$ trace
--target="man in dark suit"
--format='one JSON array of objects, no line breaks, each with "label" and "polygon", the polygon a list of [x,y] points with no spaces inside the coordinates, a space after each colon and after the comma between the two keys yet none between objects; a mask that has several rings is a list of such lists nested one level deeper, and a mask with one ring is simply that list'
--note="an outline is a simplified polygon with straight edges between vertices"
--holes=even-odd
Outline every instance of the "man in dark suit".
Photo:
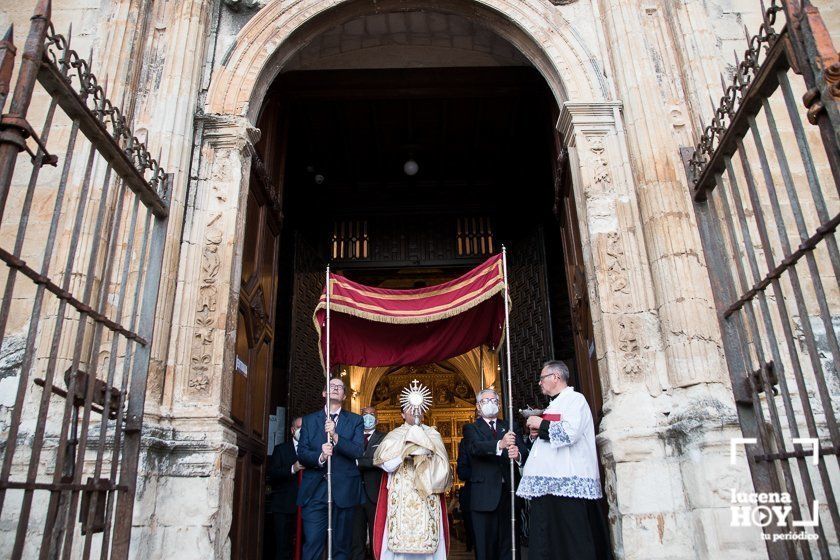
[{"label": "man in dark suit", "polygon": [[539,428],[530,428],[526,426],[529,435],[525,439],[525,443],[526,447],[529,452],[532,448],[534,443],[539,436]]},{"label": "man in dark suit", "polygon": [[[352,538],[353,512],[356,506],[363,503],[361,478],[355,461],[363,454],[363,422],[360,415],[341,409],[346,396],[346,389],[341,379],[330,379],[329,417],[323,408],[304,417],[298,450],[299,461],[305,466],[297,502],[301,507],[304,533],[303,560],[320,560],[326,544],[328,515],[327,488],[327,461],[331,456],[332,470],[332,495],[333,557],[337,560],[346,560],[349,556]],[[327,434],[332,436],[333,443],[328,443]]]},{"label": "man in dark suit", "polygon": [[475,539],[470,509],[471,499],[471,465],[469,453],[466,444],[466,440],[462,437],[458,447],[458,456],[456,470],[458,477],[463,483],[459,495],[459,503],[466,535],[466,547],[468,552],[473,550],[475,545]]},{"label": "man in dark suit", "polygon": [[357,507],[354,514],[353,537],[351,556],[352,560],[363,560],[366,556],[373,557],[372,550],[366,546],[366,542],[373,543],[373,530],[378,497],[383,470],[373,465],[373,458],[375,452],[386,433],[376,430],[377,421],[375,407],[366,407],[361,409],[364,426],[364,453],[357,461],[358,467],[361,474],[364,493],[365,503]]},{"label": "man in dark suit", "polygon": [[292,557],[297,506],[298,482],[299,474],[304,468],[298,460],[297,451],[301,428],[302,418],[297,416],[293,421],[290,427],[291,437],[286,441],[275,446],[272,453],[268,470],[268,475],[271,488],[269,499],[268,513],[272,513],[276,547],[276,552],[275,556],[277,560],[285,560]]},{"label": "man in dark suit", "polygon": [[477,395],[477,409],[480,416],[474,423],[465,425],[464,436],[471,463],[471,500],[470,507],[475,535],[477,560],[511,560],[511,545],[510,458],[522,465],[528,455],[522,438],[509,430],[509,425],[506,421],[498,419],[499,397],[492,389],[485,389]]}]

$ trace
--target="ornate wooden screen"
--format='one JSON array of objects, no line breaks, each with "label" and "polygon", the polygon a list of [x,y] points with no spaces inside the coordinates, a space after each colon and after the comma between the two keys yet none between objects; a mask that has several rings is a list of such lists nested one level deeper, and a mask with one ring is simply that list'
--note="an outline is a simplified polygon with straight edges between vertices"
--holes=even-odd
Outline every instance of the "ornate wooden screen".
[{"label": "ornate wooden screen", "polygon": [[[840,314],[840,259],[835,231],[840,221],[840,153],[837,148],[840,125],[840,61],[817,10],[806,1],[773,1],[763,12],[763,22],[757,35],[748,38],[747,48],[732,77],[698,146],[685,153],[696,213],[708,266],[740,423],[746,442],[738,451],[746,453],[756,491],[789,494],[793,511],[782,528],[771,522],[765,529],[768,550],[772,558],[829,558],[840,534],[837,494],[840,435],[837,420],[840,361],[836,322]],[[804,531],[818,538],[783,538]]]},{"label": "ornate wooden screen", "polygon": [[325,285],[326,265],[317,252],[298,234],[295,244],[292,313],[291,346],[289,372],[289,418],[313,412],[324,404],[322,393],[325,387],[325,378],[318,351],[319,346],[316,331],[313,324],[312,315]]},{"label": "ornate wooden screen", "polygon": [[542,227],[537,227],[512,244],[508,253],[509,290],[512,303],[510,321],[513,404],[515,410],[529,405],[536,406],[543,403],[544,399],[536,383],[538,373],[543,362],[553,357],[551,329],[546,281],[546,269]]},{"label": "ornate wooden screen", "polygon": [[[50,1],[40,0],[32,19],[11,102],[5,108],[16,52],[10,31],[0,45],[0,109],[6,108],[0,126],[0,258],[5,264],[0,320],[0,332],[8,377],[17,383],[0,470],[0,555],[9,558],[128,557],[146,385],[168,214],[168,177],[128,127],[129,119],[109,99],[87,62],[71,49],[71,38],[57,34],[50,21]],[[43,126],[38,132],[26,118],[33,93],[48,101]]]}]

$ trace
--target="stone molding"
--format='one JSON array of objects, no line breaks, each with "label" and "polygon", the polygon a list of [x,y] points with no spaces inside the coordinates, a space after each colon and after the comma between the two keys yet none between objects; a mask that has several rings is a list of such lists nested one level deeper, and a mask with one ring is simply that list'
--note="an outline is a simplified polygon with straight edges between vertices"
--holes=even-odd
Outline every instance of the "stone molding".
[{"label": "stone molding", "polygon": [[205,113],[196,118],[203,126],[203,138],[207,143],[215,148],[224,149],[238,149],[243,150],[248,146],[252,147],[257,144],[261,135],[260,130],[254,127],[249,120],[241,116],[223,114]]},{"label": "stone molding", "polygon": [[615,129],[617,117],[623,105],[621,101],[587,102],[578,102],[568,101],[563,104],[560,116],[556,125],[557,129],[562,135],[568,147],[574,147],[576,143],[576,132],[606,132]]},{"label": "stone molding", "polygon": [[370,2],[359,0],[302,0],[295,2],[272,0],[256,13],[240,31],[230,55],[214,74],[208,92],[206,107],[208,112],[242,115],[255,119],[265,92],[285,63],[308,42],[304,40],[289,40],[293,33],[302,38],[314,36],[357,16],[375,12],[402,11],[410,8],[420,10],[435,10],[462,15],[491,29],[520,50],[543,75],[559,101],[571,99],[605,99],[609,96],[607,83],[600,69],[593,64],[594,56],[574,28],[555,7],[547,3],[510,0],[380,0],[372,7]]}]

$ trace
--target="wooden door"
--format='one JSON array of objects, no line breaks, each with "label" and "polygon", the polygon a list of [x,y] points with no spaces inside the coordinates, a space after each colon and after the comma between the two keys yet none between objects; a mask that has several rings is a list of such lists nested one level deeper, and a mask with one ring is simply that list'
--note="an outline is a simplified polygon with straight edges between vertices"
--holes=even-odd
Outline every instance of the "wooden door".
[{"label": "wooden door", "polygon": [[554,213],[559,226],[571,316],[575,358],[575,368],[571,382],[586,398],[592,409],[596,430],[602,416],[603,399],[597,365],[595,341],[590,309],[578,219],[572,186],[570,170],[566,151],[559,133],[555,131],[554,138],[555,160],[553,168],[555,187],[555,200]]},{"label": "wooden door", "polygon": [[252,559],[260,557],[263,517],[265,471],[266,467],[268,406],[272,373],[272,353],[275,339],[276,287],[280,225],[266,182],[252,173],[247,201],[242,262],[242,271],[236,333],[236,353],[233,377],[231,416],[235,426],[239,451],[236,467],[235,478],[233,521],[231,530],[232,559]]}]

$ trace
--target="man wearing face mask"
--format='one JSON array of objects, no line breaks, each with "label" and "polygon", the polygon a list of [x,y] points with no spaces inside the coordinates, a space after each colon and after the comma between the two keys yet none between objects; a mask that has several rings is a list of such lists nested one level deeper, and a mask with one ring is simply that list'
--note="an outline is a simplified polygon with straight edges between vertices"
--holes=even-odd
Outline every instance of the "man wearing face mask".
[{"label": "man wearing face mask", "polygon": [[365,450],[362,456],[356,461],[362,477],[362,483],[364,491],[365,503],[357,507],[354,516],[353,539],[351,554],[352,560],[362,560],[367,556],[372,557],[372,550],[365,544],[369,541],[373,543],[373,527],[380,485],[383,471],[379,468],[373,465],[373,457],[380,443],[385,436],[384,432],[376,430],[377,421],[375,407],[366,407],[361,409],[364,426],[364,444]]},{"label": "man wearing face mask", "polygon": [[291,438],[286,441],[275,446],[269,463],[268,474],[271,490],[268,508],[268,513],[272,513],[276,546],[276,559],[283,560],[291,557],[293,539],[296,523],[297,508],[296,504],[300,473],[304,468],[298,460],[297,450],[302,421],[302,417],[295,417],[290,427]]},{"label": "man wearing face mask", "polygon": [[476,556],[477,560],[511,560],[511,547],[510,458],[521,466],[527,457],[527,450],[520,436],[511,431],[507,421],[498,419],[499,409],[499,396],[493,389],[485,389],[478,394],[476,407],[480,417],[473,423],[465,425],[463,430],[465,445],[470,457],[471,467],[471,500],[470,507],[475,538]]}]

